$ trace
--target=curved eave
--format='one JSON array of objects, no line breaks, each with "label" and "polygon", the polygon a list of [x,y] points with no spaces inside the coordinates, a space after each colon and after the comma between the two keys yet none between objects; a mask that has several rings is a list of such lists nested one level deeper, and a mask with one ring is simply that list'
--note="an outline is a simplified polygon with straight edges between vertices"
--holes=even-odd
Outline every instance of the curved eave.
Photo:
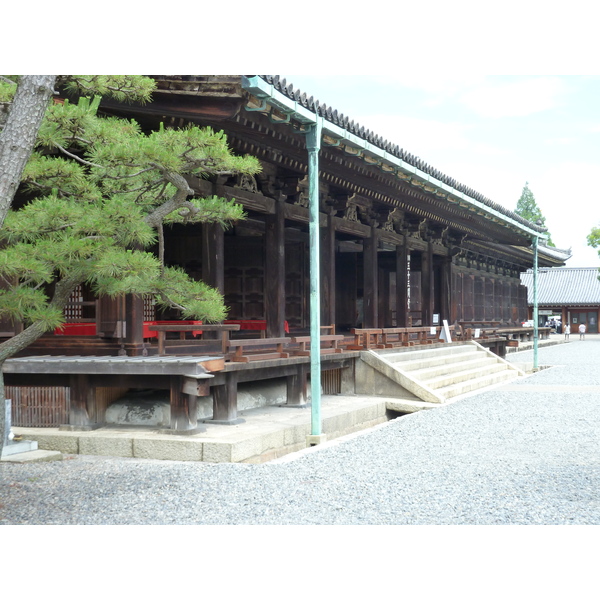
[{"label": "curved eave", "polygon": [[368,163],[376,166],[399,179],[422,189],[468,213],[475,213],[482,218],[490,220],[512,231],[520,238],[532,239],[536,237],[543,240],[548,238],[544,233],[517,221],[425,172],[346,130],[328,121],[280,92],[273,86],[258,76],[248,77],[242,76],[242,88],[258,100],[258,105],[246,109],[260,111],[273,109],[282,116],[280,122],[289,122],[291,116],[300,128],[299,133],[304,133],[320,119],[323,133],[323,144],[330,146],[343,146],[345,152],[351,155],[361,157]]}]

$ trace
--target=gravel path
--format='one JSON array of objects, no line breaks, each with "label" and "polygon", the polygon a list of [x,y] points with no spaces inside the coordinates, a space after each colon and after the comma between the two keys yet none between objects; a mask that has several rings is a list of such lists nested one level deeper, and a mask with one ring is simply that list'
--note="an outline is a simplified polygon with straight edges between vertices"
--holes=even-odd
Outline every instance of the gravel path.
[{"label": "gravel path", "polygon": [[[54,463],[0,464],[0,524],[376,524],[600,524],[600,502],[596,488],[600,475],[600,370],[600,336],[590,336],[583,342],[571,338],[571,343],[539,349],[540,365],[554,365],[514,384],[476,395],[448,406],[403,417],[348,440],[299,453],[295,460],[261,465],[215,464],[76,456]],[[514,362],[532,361],[532,351],[508,356]]]}]

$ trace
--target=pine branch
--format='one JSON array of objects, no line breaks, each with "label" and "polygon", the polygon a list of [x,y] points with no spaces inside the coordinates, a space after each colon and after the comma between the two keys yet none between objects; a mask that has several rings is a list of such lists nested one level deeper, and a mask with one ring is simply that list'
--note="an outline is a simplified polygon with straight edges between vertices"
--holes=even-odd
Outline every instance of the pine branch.
[{"label": "pine branch", "polygon": [[66,155],[80,163],[85,165],[102,169],[105,167],[92,163],[81,158],[76,155],[71,153],[64,148],[59,144],[55,142],[55,146],[62,152]]}]

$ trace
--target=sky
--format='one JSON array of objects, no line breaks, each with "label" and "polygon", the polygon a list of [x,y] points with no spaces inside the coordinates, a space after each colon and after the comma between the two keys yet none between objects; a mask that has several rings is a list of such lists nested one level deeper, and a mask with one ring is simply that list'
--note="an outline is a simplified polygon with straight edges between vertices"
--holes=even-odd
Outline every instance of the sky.
[{"label": "sky", "polygon": [[600,225],[600,188],[594,184],[600,180],[600,76],[515,75],[440,75],[430,78],[406,77],[404,73],[381,75],[299,75],[280,73],[288,82],[391,142],[423,160],[428,164],[509,209],[514,211],[524,187],[527,183],[543,215],[556,248],[571,249],[572,256],[565,265],[575,267],[600,266],[600,258],[596,250],[588,246],[586,238],[593,226]]},{"label": "sky", "polygon": [[[65,5],[73,14],[73,24],[56,15],[51,6],[39,5],[37,19],[28,21],[30,34],[26,43],[18,27],[6,31],[5,43],[20,50],[11,54],[8,68],[17,73],[54,72],[215,74],[264,73],[283,76],[287,81],[451,177],[513,211],[526,183],[530,186],[556,247],[573,251],[567,266],[600,266],[600,256],[585,240],[592,227],[600,224],[597,184],[600,179],[600,67],[597,39],[597,3],[587,0],[571,0],[568,6],[553,0],[506,0],[500,5],[484,5],[474,0],[403,2],[372,0],[367,5],[305,0],[301,7],[268,0],[242,18],[229,20],[225,29],[206,25],[222,22],[222,5],[198,3],[186,7],[186,28],[160,28],[160,43],[152,33],[157,26],[154,14],[140,14],[135,5],[115,4],[121,20],[115,25],[113,11],[96,12],[93,19],[78,24],[90,36],[119,31],[119,24],[131,20],[138,25],[118,37],[118,44],[89,45],[84,52],[47,52],[47,24],[53,21],[55,38],[68,38],[80,14],[75,0],[65,0]],[[15,3],[7,9],[12,19],[27,19],[27,5]]]}]

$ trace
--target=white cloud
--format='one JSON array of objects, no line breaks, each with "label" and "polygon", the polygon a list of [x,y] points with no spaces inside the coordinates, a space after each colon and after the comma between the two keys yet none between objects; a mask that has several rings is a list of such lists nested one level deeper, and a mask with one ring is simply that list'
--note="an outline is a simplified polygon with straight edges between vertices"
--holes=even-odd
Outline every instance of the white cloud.
[{"label": "white cloud", "polygon": [[537,77],[502,84],[477,87],[468,91],[462,95],[461,102],[481,116],[494,118],[507,117],[518,117],[525,116],[556,107],[567,90],[564,80],[553,77]]},{"label": "white cloud", "polygon": [[449,151],[466,149],[471,145],[466,135],[470,126],[454,122],[446,122],[408,117],[396,115],[381,114],[362,116],[359,121],[360,125],[371,130],[385,139],[399,146],[407,151],[431,164],[432,159],[428,158],[441,150]]}]

